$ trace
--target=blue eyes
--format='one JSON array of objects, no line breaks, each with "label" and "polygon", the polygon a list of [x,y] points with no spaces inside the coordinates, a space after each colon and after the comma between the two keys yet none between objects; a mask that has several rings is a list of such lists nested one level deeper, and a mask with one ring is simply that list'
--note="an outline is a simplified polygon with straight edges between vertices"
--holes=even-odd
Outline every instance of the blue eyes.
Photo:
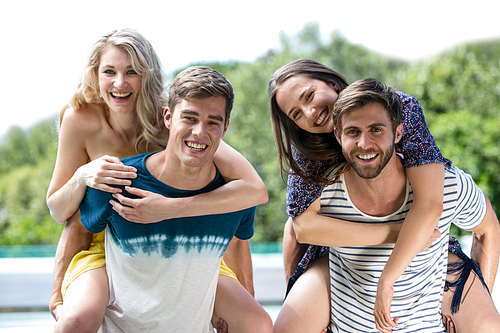
[{"label": "blue eyes", "polygon": [[[112,75],[116,74],[116,72],[110,69],[106,69],[108,70],[104,70],[103,73],[108,75]],[[134,70],[130,70],[125,73],[128,75],[138,75],[138,73]]]}]

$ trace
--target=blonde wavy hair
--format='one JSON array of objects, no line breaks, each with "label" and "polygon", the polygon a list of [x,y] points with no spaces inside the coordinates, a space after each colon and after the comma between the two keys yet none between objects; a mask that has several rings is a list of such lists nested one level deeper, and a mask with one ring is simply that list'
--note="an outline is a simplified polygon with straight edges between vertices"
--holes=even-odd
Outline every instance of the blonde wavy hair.
[{"label": "blonde wavy hair", "polygon": [[98,69],[100,65],[100,60],[105,48],[109,45],[115,46],[128,54],[133,68],[141,77],[141,84],[136,103],[136,111],[142,131],[135,144],[136,152],[141,141],[146,140],[146,150],[149,143],[165,147],[168,139],[168,131],[163,121],[163,111],[167,105],[167,99],[163,84],[163,72],[159,58],[148,40],[134,29],[118,29],[103,36],[93,45],[86,68],[81,78],[76,91],[69,103],[61,112],[60,117],[61,122],[65,109],[69,106],[78,109],[87,104],[92,103],[97,104],[108,110],[108,106],[100,94],[98,76]]}]

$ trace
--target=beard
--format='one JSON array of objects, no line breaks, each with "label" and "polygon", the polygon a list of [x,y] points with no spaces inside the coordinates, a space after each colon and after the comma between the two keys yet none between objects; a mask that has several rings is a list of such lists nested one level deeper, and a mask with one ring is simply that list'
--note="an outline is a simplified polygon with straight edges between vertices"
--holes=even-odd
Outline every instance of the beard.
[{"label": "beard", "polygon": [[[354,151],[350,154],[342,148],[343,154],[346,160],[360,177],[364,179],[372,179],[378,176],[385,167],[392,157],[394,153],[395,149],[395,144],[393,143],[386,149],[377,151],[369,150],[370,151],[358,150]],[[359,159],[355,156],[359,154],[378,154],[379,162],[375,164],[367,165],[359,163]]]}]

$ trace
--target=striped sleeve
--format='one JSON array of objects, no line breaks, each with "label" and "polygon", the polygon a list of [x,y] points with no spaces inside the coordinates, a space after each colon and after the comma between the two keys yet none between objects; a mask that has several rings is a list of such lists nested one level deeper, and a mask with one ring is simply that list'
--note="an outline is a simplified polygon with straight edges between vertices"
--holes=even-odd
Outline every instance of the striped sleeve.
[{"label": "striped sleeve", "polygon": [[485,196],[481,189],[477,186],[470,175],[457,168],[452,167],[456,175],[457,187],[457,203],[456,207],[457,215],[453,221],[453,223],[462,229],[469,230],[478,226],[484,218],[487,210]]}]

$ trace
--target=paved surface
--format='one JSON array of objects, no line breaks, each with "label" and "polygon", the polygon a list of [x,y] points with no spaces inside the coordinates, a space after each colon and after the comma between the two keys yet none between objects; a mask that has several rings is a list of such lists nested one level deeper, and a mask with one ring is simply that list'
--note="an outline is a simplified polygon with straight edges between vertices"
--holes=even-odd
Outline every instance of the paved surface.
[{"label": "paved surface", "polygon": [[[54,262],[54,258],[0,258],[0,333],[25,333],[29,332],[46,333],[52,333],[54,329],[54,321],[48,310],[48,304],[52,283],[52,273]],[[285,293],[285,281],[281,255],[257,255],[253,257],[254,273],[254,285],[256,298],[270,314],[273,319],[277,316]]]},{"label": "paved surface", "polygon": [[[24,258],[10,259],[0,259],[0,312],[13,311],[48,311],[48,306],[52,283],[52,271],[54,262],[53,258]],[[284,296],[285,288],[285,280],[280,256],[272,255],[258,256],[254,258],[254,283],[256,299],[263,304],[274,305],[281,304]]]},{"label": "paved surface", "polygon": [[[48,310],[48,301],[50,296],[53,266],[54,262],[53,258],[29,258],[7,259],[0,258],[0,333],[25,333],[29,332],[46,333],[53,333],[54,321]],[[285,282],[281,255],[257,255],[253,257],[255,296],[274,320],[279,312],[285,290]],[[498,309],[500,309],[500,274],[496,282],[496,287],[492,295],[494,301]]]}]

